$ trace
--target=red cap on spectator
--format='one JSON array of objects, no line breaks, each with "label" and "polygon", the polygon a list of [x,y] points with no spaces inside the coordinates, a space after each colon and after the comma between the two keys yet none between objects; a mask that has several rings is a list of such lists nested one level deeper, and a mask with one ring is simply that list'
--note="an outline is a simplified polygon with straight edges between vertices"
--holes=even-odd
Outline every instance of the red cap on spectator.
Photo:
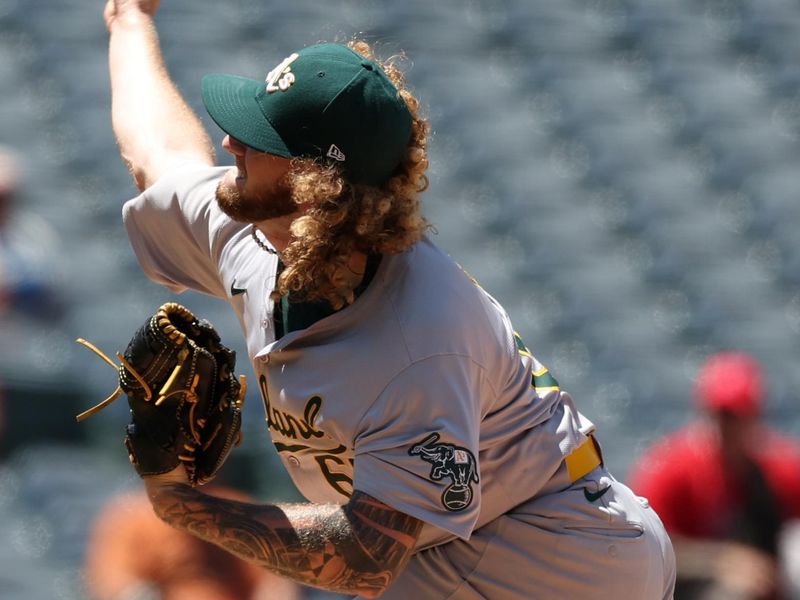
[{"label": "red cap on spectator", "polygon": [[722,410],[743,416],[756,416],[760,411],[763,394],[761,368],[757,361],[745,353],[732,351],[726,351],[711,356],[702,367],[695,383],[695,391],[698,403],[704,410]]}]

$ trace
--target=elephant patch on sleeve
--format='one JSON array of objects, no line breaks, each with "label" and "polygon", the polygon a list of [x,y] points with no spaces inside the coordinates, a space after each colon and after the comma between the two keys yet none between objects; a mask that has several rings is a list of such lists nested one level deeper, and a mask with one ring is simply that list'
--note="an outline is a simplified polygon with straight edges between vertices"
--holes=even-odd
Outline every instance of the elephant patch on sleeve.
[{"label": "elephant patch on sleeve", "polygon": [[432,465],[430,479],[434,481],[440,481],[447,477],[451,482],[444,491],[441,498],[443,506],[450,511],[461,511],[469,506],[473,498],[472,483],[479,483],[477,463],[473,454],[465,448],[449,444],[437,443],[440,438],[439,433],[431,433],[424,439],[410,448],[408,453],[413,456],[417,456]]}]

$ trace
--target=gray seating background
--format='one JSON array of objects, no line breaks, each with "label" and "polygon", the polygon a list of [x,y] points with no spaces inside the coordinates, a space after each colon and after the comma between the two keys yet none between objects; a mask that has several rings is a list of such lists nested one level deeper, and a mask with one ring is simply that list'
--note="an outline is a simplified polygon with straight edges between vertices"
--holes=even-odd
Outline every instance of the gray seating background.
[{"label": "gray seating background", "polygon": [[[292,50],[317,42],[344,40],[358,34],[377,43],[382,55],[406,51],[409,83],[423,101],[432,124],[430,188],[423,198],[441,244],[506,307],[527,344],[597,425],[608,463],[621,480],[644,446],[686,420],[692,411],[691,382],[701,360],[716,349],[737,348],[753,353],[765,366],[769,390],[767,419],[789,433],[800,433],[797,402],[800,319],[799,156],[800,116],[800,6],[793,0],[340,0],[329,1],[165,0],[158,18],[167,63],[181,90],[219,141],[222,137],[199,106],[199,80],[206,72],[228,72],[260,78]],[[120,224],[120,205],[136,192],[118,156],[110,124],[106,43],[101,1],[0,0],[0,144],[14,146],[22,158],[25,185],[19,208],[50,222],[55,233],[40,240],[51,254],[52,278],[68,307],[56,323],[13,315],[0,321],[0,380],[6,388],[5,448],[0,481],[0,598],[16,599],[83,598],[81,563],[92,515],[113,493],[136,486],[118,438],[127,413],[123,401],[78,427],[71,415],[105,397],[115,387],[114,372],[72,340],[81,335],[110,352],[123,348],[133,330],[160,302],[176,297],[146,280],[139,270]],[[279,468],[264,425],[260,398],[250,394],[245,443],[227,476],[267,500],[298,497]],[[224,303],[188,293],[178,299],[213,321],[244,357],[238,325]]]}]

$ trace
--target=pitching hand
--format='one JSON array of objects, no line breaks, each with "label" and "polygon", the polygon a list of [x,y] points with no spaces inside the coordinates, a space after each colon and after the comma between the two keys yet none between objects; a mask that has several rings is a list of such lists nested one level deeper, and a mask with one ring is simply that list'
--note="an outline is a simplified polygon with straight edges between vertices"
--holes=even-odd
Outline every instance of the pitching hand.
[{"label": "pitching hand", "polygon": [[104,20],[109,31],[112,24],[115,19],[123,16],[141,14],[152,16],[157,12],[160,4],[160,0],[107,0],[104,10]]}]

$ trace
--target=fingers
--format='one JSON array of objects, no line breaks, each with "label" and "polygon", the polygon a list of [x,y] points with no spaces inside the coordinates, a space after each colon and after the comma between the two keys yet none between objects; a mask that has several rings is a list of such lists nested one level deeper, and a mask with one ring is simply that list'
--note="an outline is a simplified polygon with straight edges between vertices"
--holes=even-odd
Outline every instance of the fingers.
[{"label": "fingers", "polygon": [[116,7],[115,0],[107,0],[104,9],[103,14],[103,18],[107,29],[110,31],[113,20],[116,14]]},{"label": "fingers", "polygon": [[107,0],[104,7],[103,16],[106,27],[110,30],[113,23],[116,18],[133,14],[142,14],[150,16],[154,16],[160,7],[160,0]]},{"label": "fingers", "polygon": [[134,11],[146,14],[152,16],[156,14],[160,4],[160,0],[114,0],[116,5],[117,11],[121,12]]}]

